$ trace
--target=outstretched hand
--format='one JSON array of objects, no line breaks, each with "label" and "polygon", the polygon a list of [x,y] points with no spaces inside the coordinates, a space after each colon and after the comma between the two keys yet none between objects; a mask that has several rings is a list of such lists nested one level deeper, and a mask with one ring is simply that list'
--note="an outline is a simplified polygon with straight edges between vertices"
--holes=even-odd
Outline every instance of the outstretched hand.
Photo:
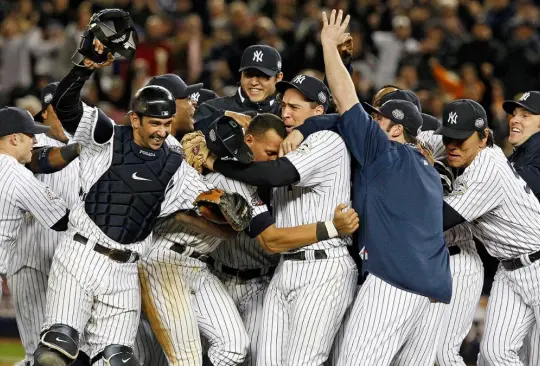
[{"label": "outstretched hand", "polygon": [[346,42],[351,35],[345,32],[349,23],[350,19],[350,15],[347,15],[343,21],[343,11],[339,10],[336,16],[336,11],[337,10],[333,9],[330,15],[330,19],[327,18],[326,12],[322,12],[322,17],[323,27],[321,33],[321,42],[323,46],[326,46],[336,48],[340,45]]}]

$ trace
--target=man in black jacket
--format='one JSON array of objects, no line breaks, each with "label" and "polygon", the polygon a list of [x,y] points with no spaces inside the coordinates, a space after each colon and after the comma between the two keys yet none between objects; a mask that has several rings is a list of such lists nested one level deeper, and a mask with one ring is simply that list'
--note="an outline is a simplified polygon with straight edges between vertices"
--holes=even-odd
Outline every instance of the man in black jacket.
[{"label": "man in black jacket", "polygon": [[[536,197],[540,200],[540,91],[530,91],[523,94],[518,101],[505,101],[502,108],[513,117],[509,120],[509,128],[510,132],[508,140],[514,147],[514,151],[508,158],[515,170],[525,181]],[[524,343],[522,351],[522,356],[528,360],[529,365],[539,364],[539,357],[535,343],[538,344],[539,332],[538,323],[533,329]]]},{"label": "man in black jacket", "polygon": [[239,71],[241,72],[240,85],[235,95],[210,100],[200,105],[194,117],[195,121],[202,124],[209,123],[218,118],[213,113],[220,110],[225,110],[244,113],[248,112],[271,113],[279,116],[281,112],[281,107],[280,103],[276,101],[276,91],[275,84],[283,79],[281,54],[274,48],[266,45],[254,45],[246,48],[242,56],[241,63]]}]

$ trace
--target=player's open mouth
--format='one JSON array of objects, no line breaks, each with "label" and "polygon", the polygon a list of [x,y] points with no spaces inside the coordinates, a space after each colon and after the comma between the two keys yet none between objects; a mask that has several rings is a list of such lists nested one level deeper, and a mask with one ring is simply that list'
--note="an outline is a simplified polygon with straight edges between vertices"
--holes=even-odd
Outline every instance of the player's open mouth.
[{"label": "player's open mouth", "polygon": [[262,92],[262,89],[249,88],[249,92],[252,94],[258,94]]},{"label": "player's open mouth", "polygon": [[285,125],[285,126],[287,133],[289,133],[293,131],[294,127],[293,125],[287,126],[289,125]]},{"label": "player's open mouth", "polygon": [[512,128],[511,131],[513,133],[521,133],[522,131],[520,129],[516,128]]}]

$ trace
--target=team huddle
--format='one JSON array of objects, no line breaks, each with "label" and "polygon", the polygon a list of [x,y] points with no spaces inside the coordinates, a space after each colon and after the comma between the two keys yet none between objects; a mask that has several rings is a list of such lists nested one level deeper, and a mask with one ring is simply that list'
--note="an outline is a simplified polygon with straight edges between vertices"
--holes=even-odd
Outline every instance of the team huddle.
[{"label": "team huddle", "polygon": [[326,83],[310,75],[298,75],[284,82],[280,52],[267,45],[246,47],[241,59],[239,88],[234,96],[220,97],[200,84],[189,85],[172,73],[154,77],[133,96],[128,125],[118,125],[100,110],[81,101],[81,90],[95,70],[109,66],[116,57],[133,58],[138,42],[129,14],[113,8],[93,15],[73,59],[74,67],[63,79],[42,89],[42,111],[35,116],[14,106],[0,109],[0,159],[4,173],[0,179],[0,273],[5,273],[14,302],[18,328],[27,357],[17,365],[56,366],[79,365],[367,365],[465,365],[458,352],[471,327],[483,284],[483,267],[474,242],[476,237],[500,263],[488,304],[485,330],[478,358],[478,365],[538,365],[540,340],[540,193],[530,186],[540,175],[537,168],[523,159],[540,135],[540,91],[528,91],[517,101],[506,101],[502,106],[511,117],[510,141],[517,149],[508,159],[494,143],[484,108],[474,100],[455,100],[444,107],[442,123],[422,110],[418,97],[411,91],[387,85],[374,96],[372,104],[359,102],[349,71],[352,39],[346,31],[350,18],[341,11],[322,15],[322,42]]}]

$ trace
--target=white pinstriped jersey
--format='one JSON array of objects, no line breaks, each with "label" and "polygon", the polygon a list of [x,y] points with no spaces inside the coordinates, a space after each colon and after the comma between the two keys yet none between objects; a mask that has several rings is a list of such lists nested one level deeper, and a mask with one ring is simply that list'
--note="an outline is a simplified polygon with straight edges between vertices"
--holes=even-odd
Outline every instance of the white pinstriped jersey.
[{"label": "white pinstriped jersey", "polygon": [[[257,240],[251,238],[244,232],[240,232],[234,240],[224,240],[211,255],[214,259],[227,266],[238,269],[252,269],[265,268],[277,265],[280,258],[279,254],[271,255],[267,253],[259,244]],[[229,192],[237,192],[243,195],[253,207],[253,218],[260,214],[268,211],[267,206],[263,203],[258,194],[256,187],[228,178],[220,174],[212,173],[206,177],[215,186]]]},{"label": "white pinstriped jersey", "polygon": [[40,224],[49,228],[58,222],[61,218],[65,216],[67,208],[65,201],[59,197],[49,188],[34,177],[31,171],[26,168],[14,158],[8,155],[0,154],[0,165],[3,173],[0,177],[0,246],[6,248],[10,257],[13,252],[16,242],[23,220],[31,215],[35,217]]},{"label": "white pinstriped jersey", "polygon": [[[80,163],[80,183],[82,191],[86,193],[110,167],[112,158],[112,138],[107,142],[100,144],[96,143],[93,138],[93,133],[98,114],[95,108],[84,105],[83,115],[72,140],[81,144]],[[192,209],[194,200],[202,191],[206,190],[206,186],[197,171],[186,163],[182,163],[169,182],[164,199],[161,205],[161,211],[158,217],[165,217],[179,210],[187,210]],[[128,249],[144,255],[153,239],[151,234],[143,241],[126,245],[115,242],[103,233],[99,227],[86,214],[84,201],[79,201],[70,214],[70,229],[80,233],[91,241],[98,242],[106,247],[124,250]],[[164,143],[175,145],[179,143],[170,135]],[[111,124],[115,123],[111,119]]]},{"label": "white pinstriped jersey", "polygon": [[534,252],[540,250],[540,204],[523,179],[515,171],[499,147],[495,146],[491,148],[485,148],[477,155],[473,161],[454,182],[452,193],[444,197],[445,201],[457,211],[466,220],[472,225],[473,234],[479,238],[489,253],[499,259],[507,259],[516,257],[522,254]]},{"label": "white pinstriped jersey", "polygon": [[[320,131],[309,136],[296,150],[285,156],[294,165],[300,176],[300,180],[294,186],[275,188],[273,194],[274,215],[277,227],[291,227],[323,221],[332,221],[335,208],[341,203],[350,204],[351,176],[351,167],[350,155],[342,138],[336,133],[329,131]],[[305,247],[300,250],[311,249],[327,249],[351,244],[351,237],[342,238],[338,237],[325,241],[321,241]]]},{"label": "white pinstriped jersey", "polygon": [[[27,217],[21,227],[15,248],[10,260],[9,273],[12,274],[24,266],[30,267],[45,273],[49,272],[50,266],[55,249],[64,234],[42,226],[32,217]],[[66,167],[60,171],[52,174],[41,174],[35,175],[36,179],[42,182],[66,202],[67,206],[70,210],[79,201],[78,190],[78,178],[79,162],[77,158]],[[61,147],[66,145],[43,134],[36,135],[37,143],[33,147],[41,147],[46,146]]]},{"label": "white pinstriped jersey", "polygon": [[[154,230],[156,237],[155,245],[162,247],[169,247],[175,243],[187,246],[200,253],[209,253],[214,251],[221,243],[221,239],[198,233],[183,226],[172,218],[159,223]],[[264,204],[253,206],[253,190],[255,190],[256,202],[260,201],[256,192],[255,188],[240,182],[225,177],[219,173],[210,173],[202,179],[208,184],[206,189],[217,188],[230,192],[236,192],[242,195],[253,207],[253,217],[268,210]]]},{"label": "white pinstriped jersey", "polygon": [[[8,252],[6,243],[4,243],[0,241],[0,274],[7,274],[8,256]],[[1,280],[0,282],[0,287],[1,285]],[[1,295],[0,293],[0,297],[1,299]],[[1,288],[0,291],[1,293]]]}]

